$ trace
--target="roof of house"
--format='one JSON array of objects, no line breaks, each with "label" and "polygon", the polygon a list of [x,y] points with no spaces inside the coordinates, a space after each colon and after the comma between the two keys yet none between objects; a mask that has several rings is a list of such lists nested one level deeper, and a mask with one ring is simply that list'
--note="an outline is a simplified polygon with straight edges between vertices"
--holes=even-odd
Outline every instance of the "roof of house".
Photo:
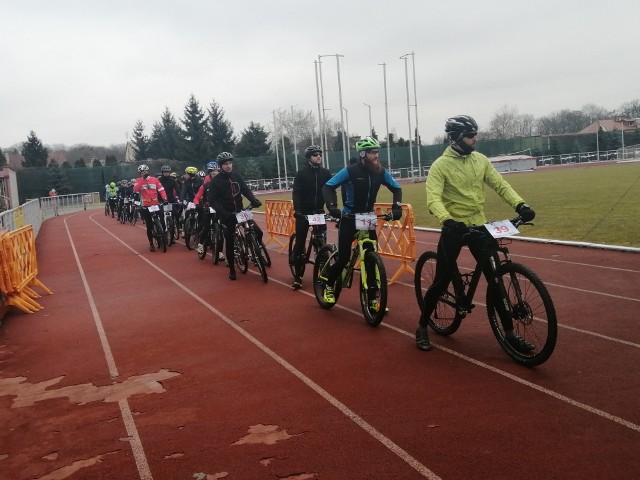
[{"label": "roof of house", "polygon": [[639,128],[640,126],[638,119],[627,117],[615,117],[617,118],[599,120],[594,122],[578,133],[581,134],[595,133],[600,130],[605,132],[617,130],[633,130]]}]

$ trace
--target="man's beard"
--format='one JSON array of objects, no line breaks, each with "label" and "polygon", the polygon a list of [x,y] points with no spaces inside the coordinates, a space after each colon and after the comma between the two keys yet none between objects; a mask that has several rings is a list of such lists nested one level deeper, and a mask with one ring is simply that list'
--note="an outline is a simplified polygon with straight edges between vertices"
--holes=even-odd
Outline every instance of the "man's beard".
[{"label": "man's beard", "polygon": [[382,170],[382,166],[378,159],[374,162],[366,161],[364,163],[365,167],[370,173],[379,174]]}]

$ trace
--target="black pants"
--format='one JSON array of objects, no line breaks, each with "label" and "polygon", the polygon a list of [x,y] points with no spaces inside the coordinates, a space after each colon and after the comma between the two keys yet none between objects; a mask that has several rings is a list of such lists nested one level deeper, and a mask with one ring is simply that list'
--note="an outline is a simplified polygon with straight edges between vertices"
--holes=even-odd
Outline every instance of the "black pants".
[{"label": "black pants", "polygon": [[[293,261],[297,268],[301,266],[305,259],[305,248],[306,240],[309,228],[309,224],[308,220],[305,216],[300,218],[296,217],[295,235],[296,236],[293,248]],[[327,228],[326,225],[318,225],[316,226],[318,233],[323,232],[326,239],[326,232]]]},{"label": "black pants", "polygon": [[[461,235],[445,227],[442,231],[437,248],[437,257],[435,279],[424,295],[423,310],[420,319],[420,325],[425,327],[435,309],[439,298],[446,290],[451,281],[457,260],[464,243]],[[471,235],[468,244],[469,250],[477,261],[483,249],[489,247],[495,241],[488,232],[485,236],[477,235]],[[496,307],[501,320],[506,330],[513,330],[511,317],[507,315],[504,307],[500,302],[496,302]],[[488,282],[491,278],[493,273],[487,262],[483,269],[483,273]]]},{"label": "black pants", "polygon": [[149,243],[153,243],[153,229],[154,227],[151,214],[147,208],[142,208],[140,212],[141,216],[144,221],[146,227]]}]

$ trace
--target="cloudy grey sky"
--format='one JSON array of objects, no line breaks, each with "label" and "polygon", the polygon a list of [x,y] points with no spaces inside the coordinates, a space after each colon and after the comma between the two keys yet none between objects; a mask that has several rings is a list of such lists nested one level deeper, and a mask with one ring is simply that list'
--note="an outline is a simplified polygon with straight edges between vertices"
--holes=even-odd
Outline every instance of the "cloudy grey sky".
[{"label": "cloudy grey sky", "polygon": [[[192,93],[204,108],[215,99],[223,108],[238,135],[252,120],[268,127],[274,109],[302,108],[317,114],[314,62],[318,55],[340,54],[343,105],[348,111],[349,133],[365,135],[369,125],[367,104],[371,105],[373,126],[383,138],[385,133],[383,62],[386,66],[390,130],[406,138],[408,130],[404,61],[399,56],[415,51],[418,117],[421,136],[426,143],[441,134],[445,118],[460,113],[474,115],[483,128],[504,104],[538,117],[566,108],[578,109],[589,102],[611,110],[640,96],[640,70],[638,63],[640,3],[636,0],[535,0],[436,1],[432,0],[269,0],[179,0],[0,0],[0,148],[25,141],[30,129],[46,144],[77,144],[108,145],[122,143],[139,118],[150,132],[166,106],[179,119]],[[325,105],[329,117],[340,120],[335,57],[323,58]],[[409,59],[410,103],[414,104],[411,63]]]}]

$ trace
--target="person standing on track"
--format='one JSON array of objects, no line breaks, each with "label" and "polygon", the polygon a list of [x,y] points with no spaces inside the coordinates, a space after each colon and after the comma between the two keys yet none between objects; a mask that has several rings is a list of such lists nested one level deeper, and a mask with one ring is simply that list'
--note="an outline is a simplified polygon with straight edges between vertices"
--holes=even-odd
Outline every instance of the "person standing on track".
[{"label": "person standing on track", "polygon": [[[463,244],[463,236],[469,231],[468,226],[481,226],[487,223],[484,210],[485,198],[485,184],[491,188],[527,222],[534,219],[535,213],[502,177],[495,169],[488,158],[474,149],[477,141],[478,125],[471,116],[460,115],[448,119],[445,124],[445,132],[450,144],[430,168],[426,181],[427,208],[441,223],[442,229],[437,248],[437,260],[434,281],[425,294],[419,325],[416,331],[416,344],[418,349],[425,351],[432,349],[427,330],[428,320],[435,310],[438,300],[451,281],[452,273]],[[514,333],[512,319],[508,318],[504,308],[499,308],[498,312],[505,329],[507,341],[516,349],[522,352],[532,351],[535,347]],[[468,247],[477,260],[482,248],[483,240],[471,240]],[[485,276],[489,281],[491,274],[490,269],[485,269]]]},{"label": "person standing on track", "polygon": [[[221,171],[211,181],[209,192],[209,203],[216,211],[221,221],[226,228],[224,241],[226,246],[226,255],[229,265],[229,280],[236,280],[236,276],[234,260],[234,235],[237,222],[235,213],[242,210],[242,196],[248,199],[253,207],[258,207],[263,204],[255,196],[244,180],[239,174],[232,172],[234,159],[230,152],[221,152],[216,159]],[[262,241],[262,231],[255,225],[259,243]]]},{"label": "person standing on track", "polygon": [[[161,166],[161,175],[158,179],[165,191],[168,203],[175,204],[172,208],[171,214],[173,217],[175,225],[179,224],[178,223],[177,213],[179,213],[178,209],[175,206],[179,200],[179,192],[177,183],[175,178],[171,176],[172,168],[168,165]],[[164,214],[160,217],[164,229],[166,229]],[[175,243],[174,239],[171,244]]]},{"label": "person standing on track", "polygon": [[[357,231],[355,218],[352,214],[341,219],[342,213],[349,214],[369,213],[373,211],[378,192],[381,185],[385,185],[393,194],[392,210],[392,220],[399,220],[402,215],[402,190],[399,184],[393,179],[391,175],[379,162],[379,153],[380,145],[377,140],[371,137],[365,137],[356,143],[356,149],[359,153],[359,160],[356,164],[343,168],[323,186],[323,196],[331,216],[340,220],[338,235],[338,259],[329,269],[324,294],[324,302],[329,303],[335,303],[334,285],[337,278],[349,261],[351,254],[351,246]],[[336,189],[342,185],[346,193],[343,211],[337,208],[337,198]],[[371,239],[377,240],[376,230],[371,230],[369,234]],[[369,298],[376,298],[376,294],[372,291]],[[374,279],[374,274],[369,277]]]},{"label": "person standing on track", "polygon": [[[311,145],[305,149],[305,155],[308,165],[299,170],[294,178],[292,194],[294,215],[296,221],[295,232],[296,236],[293,251],[293,260],[296,272],[299,272],[305,261],[305,254],[304,249],[309,227],[308,215],[320,213],[324,214],[324,199],[322,195],[322,188],[331,177],[330,171],[322,166],[322,148],[317,145]],[[291,287],[298,290],[302,285],[302,274],[296,273]],[[326,225],[317,225],[318,230],[322,232],[326,239]]]},{"label": "person standing on track", "polygon": [[[209,196],[209,191],[212,185],[211,181],[220,171],[220,167],[216,161],[211,161],[207,163],[207,176],[205,177],[204,184],[201,185],[192,202],[198,207],[202,203],[203,212],[202,219],[202,225],[199,237],[199,242],[197,246],[197,253],[201,255],[204,254],[204,246],[211,230],[211,222],[217,222],[217,216],[215,212],[211,213],[209,209],[210,206],[208,202]],[[224,261],[225,257],[222,252],[219,252],[218,259]]]},{"label": "person standing on track", "polygon": [[157,178],[149,175],[149,168],[146,164],[142,164],[138,168],[140,175],[133,188],[133,191],[140,194],[141,208],[141,215],[144,219],[147,230],[147,235],[149,242],[149,250],[153,252],[155,249],[153,242],[153,224],[151,214],[147,208],[154,205],[159,205],[158,196],[159,194],[165,205],[167,202],[167,195],[162,185]]},{"label": "person standing on track", "polygon": [[111,213],[113,219],[115,216],[117,205],[117,201],[118,189],[115,182],[111,182],[107,187],[106,192],[106,196],[109,206]]}]

